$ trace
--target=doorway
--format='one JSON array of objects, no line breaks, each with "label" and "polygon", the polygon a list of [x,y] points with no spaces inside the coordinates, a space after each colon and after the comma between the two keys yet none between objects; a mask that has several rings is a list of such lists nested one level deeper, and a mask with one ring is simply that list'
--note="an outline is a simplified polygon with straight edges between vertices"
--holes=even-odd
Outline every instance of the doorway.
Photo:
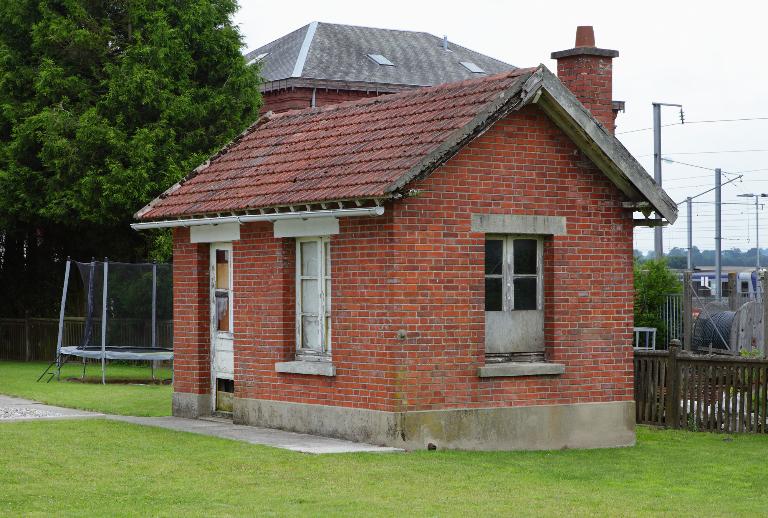
[{"label": "doorway", "polygon": [[213,411],[231,413],[234,396],[234,371],[233,328],[234,324],[233,311],[233,280],[232,243],[212,243],[210,254],[210,293],[211,315],[211,366],[213,406]]}]

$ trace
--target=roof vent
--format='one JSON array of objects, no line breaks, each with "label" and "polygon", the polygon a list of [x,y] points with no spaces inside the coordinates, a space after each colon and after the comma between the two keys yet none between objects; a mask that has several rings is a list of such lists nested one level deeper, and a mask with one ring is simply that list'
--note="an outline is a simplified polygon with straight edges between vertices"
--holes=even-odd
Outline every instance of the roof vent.
[{"label": "roof vent", "polygon": [[265,53],[262,53],[254,57],[246,63],[249,65],[256,63],[264,59],[269,53],[269,52]]},{"label": "roof vent", "polygon": [[444,51],[450,51],[449,46],[448,38],[447,35],[444,35],[442,45]]},{"label": "roof vent", "polygon": [[385,57],[379,54],[367,54],[368,57],[373,61],[379,65],[386,66],[394,66],[394,64]]},{"label": "roof vent", "polygon": [[466,68],[468,70],[473,73],[485,73],[485,71],[473,62],[468,62],[464,61],[459,63]]}]

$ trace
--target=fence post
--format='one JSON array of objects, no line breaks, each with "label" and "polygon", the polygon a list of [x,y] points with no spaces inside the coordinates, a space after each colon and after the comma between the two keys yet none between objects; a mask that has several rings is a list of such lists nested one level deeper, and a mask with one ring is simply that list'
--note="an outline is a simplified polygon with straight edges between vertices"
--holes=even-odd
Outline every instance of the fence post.
[{"label": "fence post", "polygon": [[728,289],[729,293],[728,297],[729,305],[729,309],[732,311],[736,311],[739,307],[739,295],[737,291],[737,274],[734,272],[728,272]]},{"label": "fence post", "polygon": [[684,278],[683,305],[683,350],[690,351],[692,343],[692,299],[693,295],[692,284],[692,271],[684,271]]},{"label": "fence post", "polygon": [[25,341],[25,361],[30,363],[31,359],[31,337],[30,339],[31,329],[30,320],[28,311],[25,311],[24,329]]},{"label": "fence post", "polygon": [[768,272],[765,273],[762,279],[762,307],[763,313],[762,317],[763,331],[763,339],[761,344],[760,344],[762,356],[765,357],[768,355],[768,347],[765,345],[768,344]]},{"label": "fence post", "polygon": [[667,370],[665,378],[667,382],[665,422],[666,426],[676,429],[680,427],[679,418],[680,402],[680,387],[677,364],[677,360],[680,344],[680,340],[671,340],[669,348],[667,366]]}]

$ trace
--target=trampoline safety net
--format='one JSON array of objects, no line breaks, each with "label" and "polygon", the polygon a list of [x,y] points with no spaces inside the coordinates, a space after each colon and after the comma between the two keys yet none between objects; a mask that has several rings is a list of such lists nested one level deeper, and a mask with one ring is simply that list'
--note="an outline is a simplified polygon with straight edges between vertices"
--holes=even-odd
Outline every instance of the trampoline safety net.
[{"label": "trampoline safety net", "polygon": [[[95,261],[86,263],[70,261],[66,272],[70,279],[68,292],[65,284],[62,300],[60,332],[58,354],[79,356],[86,358],[97,358],[139,360],[163,360],[172,358],[172,270],[170,264],[142,263],[127,263]],[[63,317],[64,313],[80,317],[67,319],[67,330],[63,329]]]}]

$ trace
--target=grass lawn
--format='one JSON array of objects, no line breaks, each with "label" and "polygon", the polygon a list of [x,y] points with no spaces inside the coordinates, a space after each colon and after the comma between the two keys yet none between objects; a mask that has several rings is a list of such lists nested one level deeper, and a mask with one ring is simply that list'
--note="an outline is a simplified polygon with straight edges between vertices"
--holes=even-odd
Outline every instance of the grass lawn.
[{"label": "grass lawn", "polygon": [[220,439],[102,420],[0,423],[0,515],[234,516],[293,515],[481,516],[500,515],[545,516],[763,516],[768,508],[767,436],[734,436],[639,429],[637,447],[613,450],[485,453],[478,452],[422,451],[399,454],[351,454],[314,456]]},{"label": "grass lawn", "polygon": [[[151,380],[151,371],[149,366],[139,366],[115,364],[107,366],[107,379],[136,380],[137,384],[109,384],[105,386],[97,383],[82,383],[63,380],[72,377],[80,379],[82,372],[82,364],[65,364],[62,370],[61,381],[54,380],[47,384],[44,379],[36,384],[36,379],[45,369],[46,363],[30,362],[32,363],[0,361],[0,394],[16,396],[36,400],[49,404],[115,414],[145,416],[161,416],[170,415],[172,389],[170,385],[142,385],[137,383]],[[99,364],[88,364],[86,377],[100,380],[101,372]],[[159,369],[156,374],[158,379],[170,378],[171,374],[169,369]]]}]

